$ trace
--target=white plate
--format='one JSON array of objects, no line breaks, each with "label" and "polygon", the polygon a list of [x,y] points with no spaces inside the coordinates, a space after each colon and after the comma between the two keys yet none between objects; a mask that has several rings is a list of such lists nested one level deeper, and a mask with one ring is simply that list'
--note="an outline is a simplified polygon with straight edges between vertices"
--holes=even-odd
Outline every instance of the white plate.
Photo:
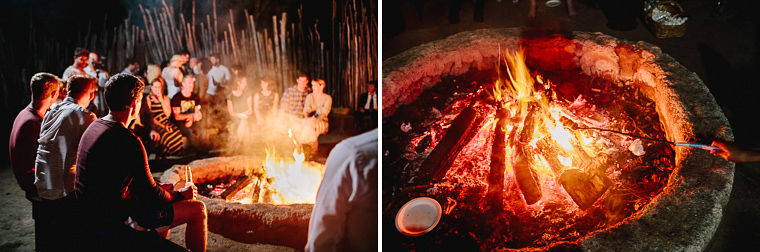
[{"label": "white plate", "polygon": [[418,236],[429,232],[437,225],[440,220],[442,212],[442,206],[435,200],[428,197],[420,197],[412,200],[403,205],[397,214],[395,224],[398,231],[407,236]]}]

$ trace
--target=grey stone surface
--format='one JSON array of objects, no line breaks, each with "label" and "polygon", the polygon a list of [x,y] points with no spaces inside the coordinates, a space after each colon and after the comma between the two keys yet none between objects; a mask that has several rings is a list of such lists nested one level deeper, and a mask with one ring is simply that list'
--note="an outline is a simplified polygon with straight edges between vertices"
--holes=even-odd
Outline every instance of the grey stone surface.
[{"label": "grey stone surface", "polygon": [[[308,228],[310,217],[314,204],[296,204],[278,205],[258,203],[254,204],[244,204],[233,202],[227,202],[221,199],[214,199],[202,196],[197,197],[206,204],[209,231],[238,242],[253,244],[265,244],[289,247],[295,249],[302,250],[305,246],[308,233]],[[234,156],[230,157],[218,157],[196,160],[188,164],[192,170],[193,182],[197,184],[223,177],[228,175],[237,176],[245,174],[247,168],[256,169],[261,169],[262,158],[242,156]],[[174,165],[163,173],[160,180],[161,183],[175,183],[185,176],[184,165]]]},{"label": "grey stone surface", "polygon": [[[733,135],[728,122],[709,91],[695,73],[691,72],[657,47],[645,42],[630,42],[599,33],[573,32],[569,37],[571,44],[560,40],[537,46],[538,54],[549,55],[566,52],[576,55],[560,59],[569,63],[556,64],[550,60],[536,62],[546,71],[559,70],[574,66],[585,74],[603,77],[621,85],[636,85],[647,95],[653,99],[668,139],[672,141],[692,141],[705,138],[733,140]],[[664,191],[643,209],[614,226],[588,235],[578,241],[584,250],[593,251],[699,251],[706,248],[717,228],[730,195],[734,176],[734,165],[706,151],[676,147],[676,167]],[[441,76],[458,75],[470,69],[492,66],[500,51],[518,49],[520,36],[524,32],[520,28],[486,29],[463,32],[444,39],[417,46],[383,61],[383,117],[394,114],[396,106],[413,101],[423,90],[434,86]]]}]

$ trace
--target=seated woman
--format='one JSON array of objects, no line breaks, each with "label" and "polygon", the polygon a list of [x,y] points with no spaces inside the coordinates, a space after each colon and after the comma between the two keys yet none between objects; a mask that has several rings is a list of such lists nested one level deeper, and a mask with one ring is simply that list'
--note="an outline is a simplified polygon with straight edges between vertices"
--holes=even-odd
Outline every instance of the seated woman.
[{"label": "seated woman", "polygon": [[163,78],[159,77],[152,80],[150,88],[150,95],[146,98],[148,98],[150,110],[153,115],[153,120],[154,128],[160,135],[160,141],[155,149],[158,157],[169,155],[172,156],[181,155],[183,143],[181,133],[175,124],[169,120],[171,112],[170,98],[167,96],[166,83]]},{"label": "seated woman", "polygon": [[275,117],[278,110],[279,98],[279,94],[271,90],[270,86],[273,82],[271,77],[265,77],[261,79],[260,86],[261,87],[260,91],[255,94],[253,98],[254,100],[254,113],[256,118],[256,122],[258,126],[265,126]]},{"label": "seated woman", "polygon": [[304,139],[301,141],[305,144],[307,144],[312,148],[308,155],[312,155],[316,154],[318,147],[318,136],[321,135],[326,134],[328,130],[328,116],[331,110],[332,100],[331,96],[323,92],[326,85],[325,81],[321,79],[316,79],[312,81],[312,86],[313,92],[305,98],[303,111],[305,116],[304,120],[305,130]]},{"label": "seated woman", "polygon": [[226,102],[229,115],[231,119],[229,131],[233,133],[230,135],[233,146],[232,153],[237,152],[243,141],[247,139],[250,131],[249,128],[249,121],[250,116],[253,112],[252,105],[252,95],[246,91],[247,83],[247,77],[237,77],[234,81],[234,86],[232,92],[227,98]]}]

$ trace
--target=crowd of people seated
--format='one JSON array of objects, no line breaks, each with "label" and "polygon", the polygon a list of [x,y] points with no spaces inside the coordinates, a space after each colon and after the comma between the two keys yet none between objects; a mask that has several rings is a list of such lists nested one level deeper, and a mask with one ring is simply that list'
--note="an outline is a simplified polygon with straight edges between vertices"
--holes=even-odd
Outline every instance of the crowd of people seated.
[{"label": "crowd of people seated", "polygon": [[[192,185],[179,188],[168,185],[160,185],[152,178],[147,156],[154,152],[158,158],[169,156],[202,155],[217,147],[224,147],[229,154],[238,154],[249,147],[245,143],[257,137],[266,138],[272,135],[288,135],[284,142],[293,142],[310,158],[318,149],[318,136],[328,133],[328,119],[332,105],[332,97],[325,92],[326,84],[323,79],[311,79],[305,73],[295,77],[295,84],[280,94],[275,89],[276,84],[271,76],[256,78],[247,76],[242,66],[225,67],[219,55],[211,54],[209,58],[194,58],[186,51],[180,51],[162,65],[148,63],[144,72],[136,59],[128,59],[120,73],[110,77],[104,67],[105,59],[83,48],[76,48],[72,63],[60,77],[47,73],[38,73],[31,79],[32,103],[15,118],[9,145],[11,163],[18,183],[32,203],[35,231],[36,251],[133,251],[139,249],[181,251],[206,251],[207,217],[204,203],[195,199],[196,188]],[[171,227],[187,224],[185,236],[186,248],[165,240]],[[377,111],[377,97],[373,90],[362,100],[367,111]],[[249,79],[258,81],[258,88],[249,85]],[[84,239],[85,243],[71,243],[77,239]]]},{"label": "crowd of people seated", "polygon": [[[138,136],[149,154],[155,153],[158,159],[174,156],[208,155],[212,150],[230,154],[240,154],[256,139],[265,139],[275,135],[287,135],[290,129],[293,139],[310,159],[318,148],[318,137],[327,133],[329,126],[328,117],[331,111],[332,97],[325,92],[326,82],[320,78],[311,80],[307,74],[301,74],[295,78],[295,84],[281,93],[277,93],[275,80],[269,75],[258,77],[247,76],[243,66],[236,64],[229,68],[222,64],[222,58],[217,54],[210,54],[208,58],[191,57],[189,52],[182,50],[161,64],[147,64],[146,69],[140,69],[140,63],[133,59],[127,60],[121,73],[130,74],[140,78],[146,86],[141,103],[142,107],[138,117],[127,126]],[[75,51],[73,63],[64,71],[64,76],[77,75],[89,75],[96,79],[96,96],[87,108],[99,118],[108,114],[109,109],[105,101],[105,83],[109,76],[98,61],[104,61],[93,52],[80,48]],[[367,110],[376,112],[377,96],[369,96],[369,100],[364,99]],[[55,103],[61,103],[65,97],[60,94]]]},{"label": "crowd of people seated", "polygon": [[[44,72],[35,74],[30,80],[31,103],[17,115],[11,133],[9,144],[9,154],[13,171],[19,185],[32,205],[36,251],[189,251],[206,251],[207,237],[207,213],[203,202],[195,199],[197,190],[193,185],[175,188],[171,185],[159,185],[152,176],[145,147],[152,147],[141,141],[138,135],[157,141],[161,137],[153,128],[161,123],[154,123],[152,116],[140,117],[151,110],[143,95],[145,83],[133,74],[121,73],[109,78],[103,85],[104,90],[100,92],[100,71],[92,71],[99,75],[91,76],[82,70],[91,54],[87,50],[79,48],[75,51],[74,62],[67,70],[66,79]],[[170,229],[187,223],[184,247],[167,240]],[[101,92],[105,105],[92,105]],[[157,109],[161,109],[162,98],[156,96],[149,100],[158,104]],[[162,92],[160,80],[153,92]],[[98,111],[106,115],[100,116],[93,111]]]}]

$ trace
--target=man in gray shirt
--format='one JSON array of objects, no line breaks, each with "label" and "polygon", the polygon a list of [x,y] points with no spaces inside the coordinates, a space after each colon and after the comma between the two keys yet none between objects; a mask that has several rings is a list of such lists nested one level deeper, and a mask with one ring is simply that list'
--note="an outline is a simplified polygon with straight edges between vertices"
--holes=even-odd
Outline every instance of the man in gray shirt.
[{"label": "man in gray shirt", "polygon": [[96,118],[95,114],[86,109],[95,96],[97,88],[97,79],[93,77],[84,75],[75,75],[68,78],[67,96],[62,103],[52,106],[43,121],[40,134],[35,167],[35,185],[40,196],[47,200],[58,200],[70,194],[74,189],[76,154],[81,136],[86,129]]},{"label": "man in gray shirt", "polygon": [[71,215],[73,208],[77,151],[80,139],[84,132],[91,123],[97,119],[95,114],[86,109],[93,99],[97,88],[97,78],[85,75],[72,75],[67,82],[67,96],[62,102],[51,107],[45,116],[41,125],[35,164],[35,177],[34,184],[42,200],[41,211],[45,213],[46,217],[51,219],[52,231],[59,242],[53,242],[64,250],[70,246],[71,237],[67,237],[72,233]]}]

